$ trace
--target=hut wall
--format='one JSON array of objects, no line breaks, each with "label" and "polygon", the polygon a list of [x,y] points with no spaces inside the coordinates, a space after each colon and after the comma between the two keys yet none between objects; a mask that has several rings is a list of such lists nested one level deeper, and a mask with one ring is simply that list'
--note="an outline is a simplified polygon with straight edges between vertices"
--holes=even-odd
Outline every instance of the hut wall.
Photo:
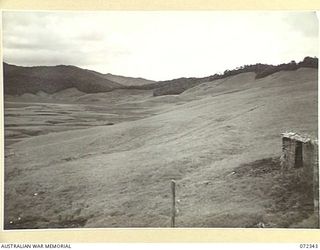
[{"label": "hut wall", "polygon": [[283,158],[283,166],[285,169],[289,169],[294,168],[295,164],[295,157],[296,145],[296,141],[286,137],[283,137],[282,140],[283,144],[282,148],[283,154],[282,160]]}]

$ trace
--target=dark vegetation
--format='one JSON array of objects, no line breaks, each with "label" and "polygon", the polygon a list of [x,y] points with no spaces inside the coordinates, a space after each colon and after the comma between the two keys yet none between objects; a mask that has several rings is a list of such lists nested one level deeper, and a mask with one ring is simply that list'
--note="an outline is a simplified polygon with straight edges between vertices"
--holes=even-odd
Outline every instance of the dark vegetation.
[{"label": "dark vegetation", "polygon": [[[260,219],[260,225],[262,222],[262,227],[281,227],[286,228],[293,224],[297,223],[313,215],[313,189],[312,182],[306,182],[307,178],[300,178],[304,173],[304,169],[293,169],[285,171],[281,169],[280,157],[275,157],[258,160],[250,163],[240,165],[238,168],[234,169],[234,175],[231,176],[241,183],[241,179],[246,180],[247,177],[259,179],[258,183],[262,184],[266,178],[273,181],[260,186],[252,187],[255,190],[262,189],[260,190],[270,201],[270,203],[266,203],[265,214]],[[248,227],[259,227],[259,224],[253,224]],[[254,190],[251,195],[254,195]],[[242,187],[239,183],[238,186]]]},{"label": "dark vegetation", "polygon": [[[192,77],[190,78],[181,78],[134,86],[126,86],[110,80],[106,76],[109,74],[102,74],[94,71],[82,69],[74,66],[67,66],[63,65],[55,66],[47,66],[25,67],[17,66],[4,63],[4,94],[19,95],[26,93],[36,93],[39,91],[43,91],[47,93],[54,93],[65,89],[74,87],[81,91],[86,93],[107,92],[116,89],[130,89],[153,90],[153,96],[168,95],[176,95],[181,93],[188,89],[205,82],[208,82],[236,75],[242,73],[252,72],[256,74],[256,78],[259,79],[280,71],[292,71],[302,67],[318,68],[318,58],[306,57],[299,64],[292,60],[290,63],[277,65],[278,66],[263,64],[245,65],[232,70],[225,70],[223,74],[216,74],[201,78]],[[149,80],[142,79],[144,82]]]}]

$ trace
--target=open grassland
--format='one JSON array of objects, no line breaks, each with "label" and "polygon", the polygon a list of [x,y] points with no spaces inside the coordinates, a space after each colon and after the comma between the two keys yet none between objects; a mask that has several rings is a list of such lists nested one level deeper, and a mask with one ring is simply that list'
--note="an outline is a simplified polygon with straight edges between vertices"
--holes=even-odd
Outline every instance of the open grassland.
[{"label": "open grassland", "polygon": [[41,93],[18,97],[6,96],[5,103],[6,146],[5,151],[5,228],[116,227],[170,227],[170,179],[177,180],[178,216],[176,220],[177,227],[257,227],[262,225],[266,227],[314,227],[312,197],[308,196],[310,183],[298,183],[294,173],[281,174],[279,163],[281,148],[281,132],[292,131],[317,137],[317,69],[301,68],[295,71],[283,71],[255,80],[255,73],[245,73],[201,84],[191,88],[179,95],[153,97],[151,92],[146,90],[117,90],[106,93],[87,94],[71,90],[59,94],[47,95]]}]

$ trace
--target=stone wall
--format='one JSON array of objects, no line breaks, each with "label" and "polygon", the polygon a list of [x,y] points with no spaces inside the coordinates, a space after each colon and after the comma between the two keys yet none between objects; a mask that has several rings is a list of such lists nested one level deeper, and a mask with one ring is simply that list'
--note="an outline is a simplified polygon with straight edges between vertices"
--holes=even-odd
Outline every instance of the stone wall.
[{"label": "stone wall", "polygon": [[295,163],[295,157],[296,145],[296,141],[286,137],[283,137],[282,140],[282,161],[281,161],[283,169],[290,169],[294,167]]}]

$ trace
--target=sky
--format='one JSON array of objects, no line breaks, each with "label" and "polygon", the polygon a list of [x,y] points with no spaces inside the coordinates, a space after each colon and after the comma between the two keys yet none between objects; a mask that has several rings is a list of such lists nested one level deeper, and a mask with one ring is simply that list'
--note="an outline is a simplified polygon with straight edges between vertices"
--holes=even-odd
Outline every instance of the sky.
[{"label": "sky", "polygon": [[2,15],[3,53],[3,60],[8,63],[22,66],[55,65],[72,65],[100,72],[126,76],[139,77],[155,80],[164,80],[182,77],[198,77],[211,75],[233,69],[241,65],[260,63],[277,64],[289,62],[293,60],[300,61],[306,56],[318,56],[319,45],[318,34],[319,29],[317,16],[315,12],[299,12],[279,11],[275,12],[215,11],[118,11],[84,12],[40,12],[4,11]]}]

